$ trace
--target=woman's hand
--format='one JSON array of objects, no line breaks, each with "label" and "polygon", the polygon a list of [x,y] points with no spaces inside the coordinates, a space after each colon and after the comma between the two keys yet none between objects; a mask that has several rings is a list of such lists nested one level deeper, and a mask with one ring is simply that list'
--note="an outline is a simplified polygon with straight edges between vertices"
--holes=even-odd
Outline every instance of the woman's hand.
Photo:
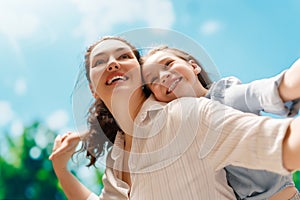
[{"label": "woman's hand", "polygon": [[67,166],[68,162],[75,150],[79,142],[82,135],[78,133],[71,133],[71,132],[64,135],[58,135],[55,139],[53,147],[53,151],[49,158],[52,162],[54,170],[66,196],[69,199],[76,200],[87,199],[92,192],[82,184],[72,173],[68,171]]},{"label": "woman's hand", "polygon": [[55,139],[52,153],[49,157],[50,160],[52,160],[53,166],[56,173],[59,173],[58,169],[59,170],[65,169],[67,168],[67,164],[69,160],[74,152],[80,140],[80,135],[77,133],[73,133],[69,132],[69,133],[62,135],[58,135]]},{"label": "woman's hand", "polygon": [[299,77],[300,71],[300,59],[299,59],[295,62],[294,62],[292,66],[286,71],[282,80],[279,86],[279,93],[281,97],[284,102],[297,99],[300,98],[300,75]]}]

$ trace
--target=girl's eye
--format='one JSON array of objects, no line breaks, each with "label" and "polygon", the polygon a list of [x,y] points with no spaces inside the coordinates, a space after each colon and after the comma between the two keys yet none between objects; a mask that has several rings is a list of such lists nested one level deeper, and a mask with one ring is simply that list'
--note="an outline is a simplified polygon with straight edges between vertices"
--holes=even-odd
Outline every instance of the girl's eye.
[{"label": "girl's eye", "polygon": [[156,82],[157,78],[158,77],[153,77],[152,79],[151,77],[150,83],[151,85]]},{"label": "girl's eye", "polygon": [[170,60],[165,63],[165,67],[168,68],[174,61],[175,60]]}]

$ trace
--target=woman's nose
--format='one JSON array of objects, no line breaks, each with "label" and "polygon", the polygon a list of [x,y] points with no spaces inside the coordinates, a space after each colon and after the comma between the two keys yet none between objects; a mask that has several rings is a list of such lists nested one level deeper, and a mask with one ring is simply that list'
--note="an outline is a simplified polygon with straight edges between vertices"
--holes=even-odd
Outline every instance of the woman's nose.
[{"label": "woman's nose", "polygon": [[111,64],[113,65],[109,65],[107,68],[107,71],[111,71],[118,70],[120,69],[119,65],[115,64]]},{"label": "woman's nose", "polygon": [[106,68],[107,71],[112,71],[119,70],[121,67],[118,62],[114,59],[112,61],[111,59]]}]

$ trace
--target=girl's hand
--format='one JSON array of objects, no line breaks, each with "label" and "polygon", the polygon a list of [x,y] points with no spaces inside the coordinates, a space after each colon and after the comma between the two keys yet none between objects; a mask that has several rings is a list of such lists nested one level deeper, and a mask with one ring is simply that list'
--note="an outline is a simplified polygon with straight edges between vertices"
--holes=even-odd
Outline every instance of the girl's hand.
[{"label": "girl's hand", "polygon": [[69,132],[69,133],[63,135],[59,135],[56,137],[54,142],[52,154],[49,157],[50,160],[52,160],[53,166],[55,170],[55,171],[61,169],[66,169],[67,165],[68,162],[75,150],[80,140],[80,135],[77,133],[73,133]]}]

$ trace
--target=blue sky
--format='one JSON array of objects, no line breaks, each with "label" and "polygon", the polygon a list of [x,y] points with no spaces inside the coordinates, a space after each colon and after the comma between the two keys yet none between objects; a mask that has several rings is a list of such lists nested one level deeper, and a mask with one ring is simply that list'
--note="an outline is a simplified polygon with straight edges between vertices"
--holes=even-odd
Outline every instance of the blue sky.
[{"label": "blue sky", "polygon": [[279,1],[263,0],[230,0],[226,1],[206,0],[188,0],[184,1],[160,0],[50,0],[30,0],[26,1],[16,0],[0,1],[0,131],[6,129],[17,135],[21,132],[23,127],[37,120],[43,121],[50,127],[57,130],[74,129],[71,93],[75,82],[79,67],[82,66],[84,53],[88,45],[104,35],[111,35],[141,27],[147,27],[168,28],[184,34],[192,38],[204,47],[217,66],[222,76],[235,75],[244,82],[272,76],[289,67],[300,56],[300,22],[299,18],[300,8],[300,1],[296,0]]}]

